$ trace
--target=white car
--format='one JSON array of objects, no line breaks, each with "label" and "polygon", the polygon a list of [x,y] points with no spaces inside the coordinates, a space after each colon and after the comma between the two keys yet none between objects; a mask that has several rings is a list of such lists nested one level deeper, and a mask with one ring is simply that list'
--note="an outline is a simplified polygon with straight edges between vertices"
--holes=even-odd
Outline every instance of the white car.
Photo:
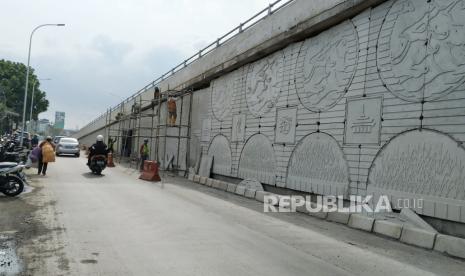
[{"label": "white car", "polygon": [[61,138],[58,143],[56,147],[56,155],[58,156],[61,154],[70,154],[74,155],[77,157],[81,156],[80,155],[80,149],[78,140],[74,138],[70,138],[66,137],[67,138]]}]

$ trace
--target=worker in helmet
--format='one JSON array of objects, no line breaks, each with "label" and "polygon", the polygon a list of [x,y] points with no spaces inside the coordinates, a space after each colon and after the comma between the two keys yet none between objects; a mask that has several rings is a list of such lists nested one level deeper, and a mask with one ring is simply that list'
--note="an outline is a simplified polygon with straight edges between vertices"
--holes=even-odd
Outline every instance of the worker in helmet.
[{"label": "worker in helmet", "polygon": [[96,143],[92,145],[89,149],[88,162],[87,164],[89,167],[92,156],[99,155],[105,155],[105,157],[108,153],[108,149],[107,146],[104,142],[104,138],[103,135],[98,135],[96,139]]},{"label": "worker in helmet", "polygon": [[143,143],[140,148],[140,161],[141,159],[140,170],[142,171],[144,167],[144,162],[149,159],[150,151],[148,145],[149,138],[145,138]]}]

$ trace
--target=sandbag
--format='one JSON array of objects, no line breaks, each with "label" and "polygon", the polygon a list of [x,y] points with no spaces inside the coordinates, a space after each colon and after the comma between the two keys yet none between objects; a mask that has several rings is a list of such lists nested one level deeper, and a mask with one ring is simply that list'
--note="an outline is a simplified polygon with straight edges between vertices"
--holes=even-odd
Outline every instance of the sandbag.
[{"label": "sandbag", "polygon": [[49,143],[45,143],[42,147],[42,162],[45,163],[55,162],[55,153],[53,147]]}]

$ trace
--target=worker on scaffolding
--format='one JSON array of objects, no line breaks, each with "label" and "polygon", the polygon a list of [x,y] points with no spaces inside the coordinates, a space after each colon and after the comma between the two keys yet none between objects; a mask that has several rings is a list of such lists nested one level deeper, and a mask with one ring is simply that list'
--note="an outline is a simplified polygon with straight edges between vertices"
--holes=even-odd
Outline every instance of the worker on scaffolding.
[{"label": "worker on scaffolding", "polygon": [[177,98],[175,97],[170,96],[168,99],[167,103],[168,109],[168,116],[169,126],[174,126],[176,125],[177,113],[177,109],[176,104]]},{"label": "worker on scaffolding", "polygon": [[113,155],[114,151],[114,144],[116,143],[117,139],[117,137],[114,138],[114,139],[110,137],[109,136],[108,143],[108,151],[112,153]]},{"label": "worker on scaffolding", "polygon": [[146,159],[147,161],[149,158],[150,151],[149,150],[148,143],[149,139],[148,138],[144,138],[144,143],[141,145],[140,150],[140,161],[141,159],[140,170],[142,171],[144,167],[144,163]]}]

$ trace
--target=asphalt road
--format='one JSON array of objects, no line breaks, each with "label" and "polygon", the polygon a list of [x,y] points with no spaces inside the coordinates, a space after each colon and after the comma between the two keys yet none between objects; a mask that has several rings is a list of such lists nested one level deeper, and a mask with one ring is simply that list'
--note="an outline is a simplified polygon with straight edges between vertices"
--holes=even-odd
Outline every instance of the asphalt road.
[{"label": "asphalt road", "polygon": [[163,183],[152,183],[139,180],[137,172],[121,167],[106,169],[101,177],[89,174],[84,158],[58,157],[56,163],[50,164],[47,177],[33,176],[34,190],[13,200],[0,197],[0,208],[3,219],[0,223],[0,236],[10,237],[9,246],[16,246],[23,275],[276,275],[465,275],[465,262],[433,252],[409,246],[395,241],[301,214],[264,214],[262,205],[258,202],[189,182],[185,179],[166,176]]}]

